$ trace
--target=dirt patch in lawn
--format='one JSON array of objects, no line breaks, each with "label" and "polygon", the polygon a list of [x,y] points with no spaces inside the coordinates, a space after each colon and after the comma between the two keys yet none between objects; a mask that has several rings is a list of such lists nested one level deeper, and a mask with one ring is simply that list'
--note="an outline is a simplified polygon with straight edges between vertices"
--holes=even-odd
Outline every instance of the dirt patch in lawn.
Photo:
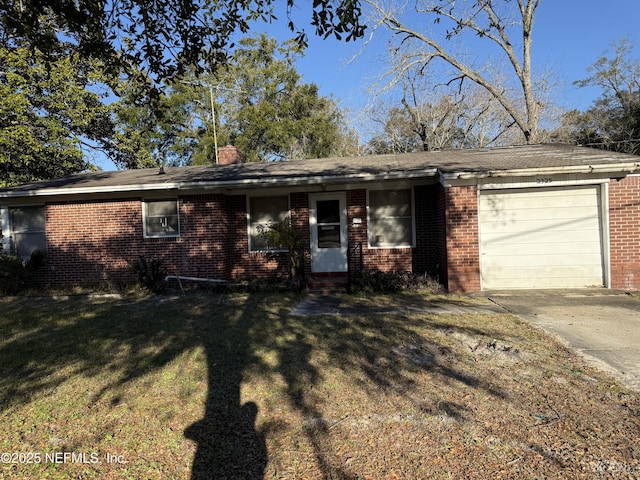
[{"label": "dirt patch in lawn", "polygon": [[[195,295],[186,297],[0,300],[0,451],[12,454],[1,458],[0,478],[214,478],[243,479],[590,478],[640,478],[640,397],[605,374],[586,365],[582,359],[550,337],[509,314],[400,314],[295,317],[288,314],[301,298],[261,294],[239,295]],[[416,295],[350,298],[351,304],[410,306],[432,301]]]}]

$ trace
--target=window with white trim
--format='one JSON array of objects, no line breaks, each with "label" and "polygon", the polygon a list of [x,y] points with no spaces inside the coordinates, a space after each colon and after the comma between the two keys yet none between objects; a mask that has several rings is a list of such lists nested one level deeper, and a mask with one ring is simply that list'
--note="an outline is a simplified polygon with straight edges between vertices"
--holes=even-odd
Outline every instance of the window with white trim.
[{"label": "window with white trim", "polygon": [[375,248],[411,247],[414,243],[413,224],[414,226],[412,192],[410,188],[393,190],[369,190],[368,195],[368,226],[369,246]]},{"label": "window with white trim", "polygon": [[46,250],[45,214],[45,210],[44,206],[23,206],[9,208],[10,240],[10,253],[17,255],[24,259],[28,259],[35,250]]},{"label": "window with white trim", "polygon": [[269,250],[262,233],[268,229],[270,224],[282,222],[289,216],[289,200],[288,195],[282,195],[278,196],[271,196],[249,197],[249,250],[253,252],[258,251]]},{"label": "window with white trim", "polygon": [[174,199],[170,200],[148,200],[143,202],[143,216],[144,236],[152,238],[165,237],[178,237],[180,234],[180,228],[178,204],[177,200]]}]

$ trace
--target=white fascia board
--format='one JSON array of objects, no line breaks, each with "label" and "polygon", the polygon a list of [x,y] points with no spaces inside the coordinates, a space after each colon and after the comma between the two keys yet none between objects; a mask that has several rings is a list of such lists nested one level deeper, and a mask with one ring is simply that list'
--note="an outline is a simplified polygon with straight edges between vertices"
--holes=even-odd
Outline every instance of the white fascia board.
[{"label": "white fascia board", "polygon": [[129,185],[73,188],[74,187],[48,188],[16,191],[0,192],[0,198],[38,197],[47,196],[60,196],[67,195],[111,193],[135,191],[141,191],[176,190],[179,184],[141,184],[139,185]]},{"label": "white fascia board", "polygon": [[503,170],[482,172],[464,171],[449,173],[439,172],[443,181],[466,180],[491,177],[509,177],[563,174],[594,173],[613,173],[632,174],[640,172],[640,163],[626,163],[622,164],[605,164],[555,167],[546,167]]},{"label": "white fascia board", "polygon": [[283,178],[268,177],[229,181],[178,182],[158,184],[143,184],[89,187],[72,187],[48,188],[28,190],[0,192],[0,198],[12,198],[96,194],[136,192],[181,191],[190,190],[234,189],[243,187],[262,186],[300,186],[309,185],[362,182],[409,179],[433,177],[438,174],[437,168],[428,169],[409,172],[398,172],[394,171],[376,174],[363,174],[332,176],[322,176]]}]

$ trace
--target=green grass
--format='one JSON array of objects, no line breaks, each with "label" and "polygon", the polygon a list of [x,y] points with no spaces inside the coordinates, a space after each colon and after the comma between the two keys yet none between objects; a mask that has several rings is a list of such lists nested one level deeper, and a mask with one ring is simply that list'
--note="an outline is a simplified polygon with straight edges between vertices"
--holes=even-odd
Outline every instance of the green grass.
[{"label": "green grass", "polygon": [[[604,478],[635,478],[640,476],[640,402],[638,396],[589,366],[560,344],[511,315],[369,315],[289,317],[300,297],[256,293],[233,295],[192,294],[186,297],[65,298],[60,300],[34,298],[0,299],[0,451],[40,454],[40,463],[1,463],[0,478],[231,478],[344,479],[359,478]],[[344,297],[343,305],[414,306],[442,300],[465,304],[480,301],[468,297],[405,295]],[[50,462],[44,456],[62,452],[86,454],[87,461]]]}]

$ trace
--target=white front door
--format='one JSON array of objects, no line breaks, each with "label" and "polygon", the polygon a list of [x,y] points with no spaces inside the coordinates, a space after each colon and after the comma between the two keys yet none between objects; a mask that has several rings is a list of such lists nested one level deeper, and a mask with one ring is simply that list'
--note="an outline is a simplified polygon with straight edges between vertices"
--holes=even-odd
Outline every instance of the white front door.
[{"label": "white front door", "polygon": [[310,194],[310,212],[311,264],[312,272],[347,272],[347,251],[348,247],[346,217],[346,198],[344,193]]}]

